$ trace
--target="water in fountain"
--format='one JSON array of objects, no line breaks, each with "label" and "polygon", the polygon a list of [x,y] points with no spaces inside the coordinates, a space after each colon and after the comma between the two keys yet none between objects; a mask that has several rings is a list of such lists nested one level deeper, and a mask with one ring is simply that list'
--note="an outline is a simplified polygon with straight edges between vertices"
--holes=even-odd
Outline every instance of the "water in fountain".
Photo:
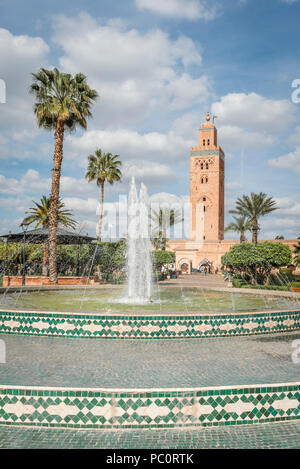
[{"label": "water in fountain", "polygon": [[152,289],[152,272],[151,249],[149,225],[149,203],[146,185],[142,184],[138,198],[137,190],[134,178],[131,179],[130,189],[128,203],[128,235],[127,258],[128,292],[128,302],[135,304],[139,304],[151,301]]}]

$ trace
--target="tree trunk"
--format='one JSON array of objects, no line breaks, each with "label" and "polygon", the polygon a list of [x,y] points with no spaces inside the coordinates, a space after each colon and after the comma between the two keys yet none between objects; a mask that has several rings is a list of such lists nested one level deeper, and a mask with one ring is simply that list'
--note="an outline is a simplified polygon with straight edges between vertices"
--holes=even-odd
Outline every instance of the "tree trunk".
[{"label": "tree trunk", "polygon": [[101,196],[100,209],[99,222],[97,239],[100,243],[101,239],[102,225],[103,214],[104,196],[104,181],[102,181],[101,184]]},{"label": "tree trunk", "polygon": [[47,269],[49,261],[49,256],[48,241],[45,241],[43,247],[43,265],[42,274],[43,276],[47,276]]},{"label": "tree trunk", "polygon": [[[252,242],[256,245],[258,241],[258,229],[256,228],[254,229],[252,231]],[[254,219],[253,221],[253,225],[256,227],[257,227],[257,219]]]},{"label": "tree trunk", "polygon": [[58,219],[58,208],[60,192],[60,187],[61,167],[63,156],[64,125],[64,120],[58,120],[55,133],[55,148],[53,160],[54,160],[54,165],[52,173],[52,181],[50,201],[49,222],[49,259],[50,281],[53,283],[57,283],[57,256],[56,252]]},{"label": "tree trunk", "polygon": [[245,233],[243,232],[241,232],[240,239],[240,243],[244,243],[245,241]]}]

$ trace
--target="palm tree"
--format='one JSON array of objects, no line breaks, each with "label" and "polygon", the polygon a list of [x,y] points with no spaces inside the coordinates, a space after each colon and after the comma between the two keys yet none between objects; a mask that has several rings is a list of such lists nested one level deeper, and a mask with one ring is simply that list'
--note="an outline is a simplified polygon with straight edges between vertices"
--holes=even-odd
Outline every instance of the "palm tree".
[{"label": "palm tree", "polygon": [[[24,212],[29,215],[23,220],[20,226],[27,226],[35,222],[35,227],[36,229],[40,227],[47,228],[49,227],[50,203],[50,199],[43,195],[41,199],[40,203],[33,201],[34,207],[31,207],[28,211]],[[66,227],[73,228],[73,230],[76,226],[76,221],[72,218],[73,214],[73,211],[65,209],[65,205],[60,198],[58,206],[58,223],[59,223]],[[43,275],[47,276],[47,268],[49,256],[48,247],[48,242],[46,241],[43,247]]]},{"label": "palm tree", "polygon": [[153,239],[155,245],[161,245],[162,250],[166,250],[167,237],[166,239],[167,230],[176,224],[180,223],[184,220],[180,211],[181,210],[177,210],[166,208],[168,207],[164,207],[159,209],[159,211],[152,210],[150,217],[153,222],[154,222],[156,231],[155,236]]},{"label": "palm tree", "polygon": [[253,193],[249,196],[243,195],[243,197],[237,199],[236,204],[236,208],[228,213],[244,216],[251,222],[252,228],[252,242],[257,244],[259,226],[258,225],[259,218],[268,214],[278,209],[278,208],[274,199],[261,192],[262,193],[257,194]]},{"label": "palm tree", "polygon": [[232,222],[228,224],[224,231],[226,232],[229,231],[233,231],[239,233],[240,233],[240,243],[242,243],[246,241],[245,232],[249,230],[250,232],[252,226],[251,222],[245,217],[247,216],[242,216],[240,217],[233,217],[235,221]]},{"label": "palm tree", "polygon": [[87,118],[93,117],[90,110],[93,102],[97,97],[99,93],[89,87],[86,81],[86,76],[80,73],[73,76],[70,74],[62,73],[56,68],[49,70],[42,68],[36,73],[32,74],[33,78],[33,82],[30,87],[30,92],[35,95],[36,101],[34,107],[34,111],[39,127],[55,132],[55,146],[53,159],[54,163],[52,174],[52,183],[50,200],[49,221],[49,233],[50,281],[57,284],[57,260],[56,253],[59,199],[60,191],[60,187],[61,169],[63,157],[63,144],[65,131],[72,131],[78,126],[84,129],[87,127]]},{"label": "palm tree", "polygon": [[115,182],[121,180],[122,174],[120,169],[122,162],[118,160],[119,155],[114,155],[114,156],[110,153],[103,153],[101,149],[97,149],[94,154],[88,156],[88,166],[87,171],[85,176],[89,183],[95,180],[97,185],[101,189],[100,212],[97,240],[101,241],[102,222],[103,216],[104,194],[104,187],[106,180],[111,185]]}]

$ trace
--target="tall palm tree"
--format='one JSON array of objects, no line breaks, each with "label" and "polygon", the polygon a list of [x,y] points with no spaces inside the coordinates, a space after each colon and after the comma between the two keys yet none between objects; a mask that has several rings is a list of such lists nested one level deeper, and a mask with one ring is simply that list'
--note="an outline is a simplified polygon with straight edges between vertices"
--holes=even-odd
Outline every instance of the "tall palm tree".
[{"label": "tall palm tree", "polygon": [[274,199],[261,192],[260,194],[253,193],[249,196],[243,195],[243,197],[237,199],[236,204],[236,208],[228,213],[244,216],[251,222],[252,228],[252,242],[257,244],[259,225],[258,227],[258,222],[261,217],[266,215],[278,209],[279,208],[276,204]]},{"label": "tall palm tree", "polygon": [[[176,224],[180,223],[184,220],[180,211],[181,210],[176,210],[165,207],[158,209],[158,211],[152,210],[150,217],[153,222],[154,222],[155,226],[156,233],[154,238],[154,243],[160,242],[163,250],[167,249],[166,248],[166,244],[167,240],[166,236],[167,234],[167,230]],[[160,240],[156,242],[155,240]]]},{"label": "tall palm tree", "polygon": [[87,118],[93,117],[90,110],[93,102],[97,97],[99,93],[89,87],[86,81],[86,76],[80,73],[73,76],[70,74],[62,73],[56,68],[49,70],[42,68],[36,73],[32,74],[33,78],[33,82],[30,87],[30,92],[35,95],[36,101],[34,107],[34,111],[39,127],[55,132],[55,144],[53,160],[54,164],[52,174],[52,182],[50,202],[49,223],[49,253],[50,281],[57,284],[57,261],[56,252],[58,217],[58,210],[60,190],[61,169],[63,157],[63,144],[65,131],[72,131],[78,126],[84,129],[87,127]]},{"label": "tall palm tree", "polygon": [[89,183],[93,181],[96,181],[97,186],[100,187],[101,192],[99,221],[97,239],[99,241],[101,241],[102,224],[103,215],[104,195],[104,186],[106,181],[111,185],[115,182],[121,181],[122,174],[120,168],[122,166],[122,162],[118,159],[120,155],[114,155],[114,156],[110,153],[103,153],[101,149],[97,149],[94,154],[88,156],[88,167],[85,176]]},{"label": "tall palm tree", "polygon": [[[34,207],[32,207],[27,211],[25,212],[28,216],[23,220],[20,226],[27,226],[35,222],[35,228],[39,228],[41,225],[44,229],[49,227],[50,211],[50,199],[43,195],[41,199],[40,203],[33,201]],[[73,214],[73,211],[65,209],[65,205],[60,198],[58,206],[58,223],[66,227],[73,228],[73,230],[76,226],[76,221],[72,218]],[[43,275],[47,276],[47,268],[49,257],[48,242],[46,241],[43,246]]]},{"label": "tall palm tree", "polygon": [[251,231],[252,225],[250,221],[245,217],[247,216],[242,216],[238,217],[233,217],[235,221],[232,222],[228,224],[224,231],[226,232],[229,231],[233,231],[239,233],[240,233],[240,243],[242,243],[246,241],[246,239],[245,234],[247,230]]}]

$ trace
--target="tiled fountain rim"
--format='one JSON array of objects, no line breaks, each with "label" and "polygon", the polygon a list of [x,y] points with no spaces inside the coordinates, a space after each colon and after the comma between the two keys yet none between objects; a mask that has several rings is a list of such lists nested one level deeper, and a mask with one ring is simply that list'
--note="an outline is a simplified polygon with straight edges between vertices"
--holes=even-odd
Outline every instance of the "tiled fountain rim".
[{"label": "tiled fountain rim", "polygon": [[68,312],[56,311],[47,311],[4,308],[3,309],[0,304],[0,313],[13,314],[31,315],[35,316],[38,315],[42,317],[49,316],[58,317],[90,319],[97,319],[98,317],[102,319],[115,319],[144,320],[148,321],[154,319],[163,319],[167,317],[175,318],[181,320],[187,320],[190,318],[211,319],[220,317],[243,316],[249,317],[256,316],[263,316],[277,314],[286,314],[293,313],[300,314],[300,308],[289,308],[277,310],[253,311],[212,311],[188,312],[150,312],[146,313],[137,311],[133,314],[129,312],[89,312],[85,313],[84,311],[79,312],[73,311]]},{"label": "tiled fountain rim", "polygon": [[300,416],[300,383],[288,383],[242,386],[232,386],[207,388],[177,389],[137,389],[133,390],[123,389],[60,388],[0,385],[0,425],[37,427],[70,428],[124,429],[137,428],[167,428],[205,426],[239,425],[265,423],[279,421],[298,420]]},{"label": "tiled fountain rim", "polygon": [[161,393],[165,394],[174,393],[179,394],[177,393],[185,394],[189,393],[194,394],[194,393],[211,392],[211,393],[225,391],[248,391],[261,389],[299,388],[300,392],[300,382],[280,382],[282,383],[277,383],[242,385],[212,386],[185,388],[131,388],[100,388],[78,387],[44,386],[32,386],[10,385],[0,385],[0,392],[9,390],[32,391],[47,391],[55,393],[59,391],[66,392],[84,392],[97,393],[120,394],[140,394],[144,393],[151,394]]},{"label": "tiled fountain rim", "polygon": [[133,339],[139,340],[148,339],[158,340],[163,339],[178,339],[182,338],[193,339],[232,337],[294,332],[300,330],[300,310],[256,312],[204,314],[200,313],[142,314],[131,315],[127,313],[122,314],[102,313],[93,314],[87,313],[60,313],[17,311],[5,311],[0,309],[0,332],[6,334],[57,337],[82,338],[115,340],[120,339],[124,340]]}]

